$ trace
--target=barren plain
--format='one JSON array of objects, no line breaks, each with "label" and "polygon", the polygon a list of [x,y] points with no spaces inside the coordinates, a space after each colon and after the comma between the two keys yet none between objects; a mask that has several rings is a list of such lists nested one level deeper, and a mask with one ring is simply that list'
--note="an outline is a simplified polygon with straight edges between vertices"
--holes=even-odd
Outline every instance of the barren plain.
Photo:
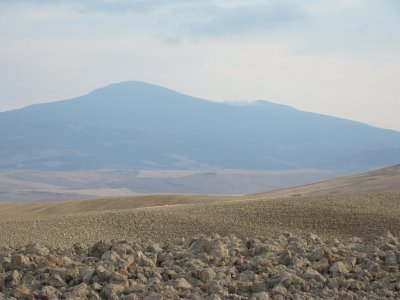
[{"label": "barren plain", "polygon": [[341,179],[279,192],[239,196],[159,195],[118,197],[79,201],[20,203],[1,203],[0,208],[0,299],[256,299],[396,299],[400,297],[400,243],[398,238],[400,231],[400,196],[398,176],[399,166]]}]

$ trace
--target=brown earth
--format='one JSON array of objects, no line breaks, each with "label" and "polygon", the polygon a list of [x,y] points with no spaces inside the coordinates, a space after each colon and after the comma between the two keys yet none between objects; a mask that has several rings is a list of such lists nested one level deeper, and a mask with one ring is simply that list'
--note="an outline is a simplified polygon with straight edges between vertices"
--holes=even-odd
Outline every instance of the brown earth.
[{"label": "brown earth", "polygon": [[341,177],[316,183],[304,185],[292,188],[281,189],[261,194],[265,196],[274,196],[279,197],[297,195],[322,195],[344,193],[375,192],[400,192],[400,165],[398,165],[380,169],[365,173],[349,176]]},{"label": "brown earth", "polygon": [[315,233],[323,237],[344,237],[357,236],[366,238],[379,235],[389,230],[395,234],[400,234],[400,166],[395,166],[359,175],[344,177],[311,185],[269,193],[241,196],[157,195],[106,198],[80,201],[21,203],[0,203],[0,244],[18,245],[33,241],[52,246],[69,246],[75,243],[84,243],[95,242],[99,240],[149,238],[160,241],[192,236],[197,233],[226,235],[233,233],[245,239],[258,236],[275,237],[285,232],[292,232],[298,234]]},{"label": "brown earth", "polygon": [[324,237],[343,237],[358,236],[366,238],[383,234],[388,230],[396,234],[400,234],[400,193],[359,193],[353,194],[300,197],[272,198],[265,196],[229,197],[185,196],[156,196],[116,198],[58,203],[0,204],[0,244],[24,244],[31,241],[53,246],[69,246],[75,243],[87,243],[102,240],[131,240],[137,238],[150,238],[157,241],[173,240],[182,237],[189,237],[199,233],[209,234],[214,233],[225,235],[233,233],[241,237],[249,238],[258,236],[275,237],[284,232],[302,233],[311,232]]}]

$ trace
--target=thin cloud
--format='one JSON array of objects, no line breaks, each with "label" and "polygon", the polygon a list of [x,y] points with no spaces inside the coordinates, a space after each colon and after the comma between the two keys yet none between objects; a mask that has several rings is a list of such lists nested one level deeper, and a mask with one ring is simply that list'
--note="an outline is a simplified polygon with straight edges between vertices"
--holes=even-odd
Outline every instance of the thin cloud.
[{"label": "thin cloud", "polygon": [[[287,26],[305,19],[306,15],[299,5],[290,0],[282,1],[271,0],[259,3],[252,1],[245,2],[237,1],[194,0],[190,1],[175,0],[171,1],[154,0],[138,1],[116,0],[112,1],[100,0],[88,0],[84,1],[74,0],[19,0],[15,1],[7,0],[0,0],[0,4],[13,5],[27,4],[39,6],[57,6],[61,5],[75,10],[77,14],[89,15],[94,14],[101,14],[105,16],[114,16],[131,14],[142,15],[144,25],[151,23],[165,24],[172,31],[176,31],[170,35],[220,36],[225,34],[229,35],[257,31],[270,30]],[[145,25],[142,30],[147,30]]]},{"label": "thin cloud", "polygon": [[254,6],[241,6],[230,8],[219,7],[214,5],[205,6],[202,11],[193,13],[194,17],[191,22],[185,19],[185,24],[186,28],[182,28],[182,31],[191,34],[203,36],[217,36],[241,34],[248,32],[260,32],[285,28],[303,22],[307,17],[306,13],[297,5],[288,5],[283,2],[275,2],[268,5]]},{"label": "thin cloud", "polygon": [[78,0],[0,0],[0,4],[9,5],[14,5],[27,4],[39,6],[51,5],[54,6],[61,5],[74,7],[78,12],[93,13],[115,14],[136,13],[141,14],[139,13],[148,14],[153,12],[159,8],[174,5],[175,1],[149,0],[115,0],[111,1],[107,0],[84,0],[86,1]]}]

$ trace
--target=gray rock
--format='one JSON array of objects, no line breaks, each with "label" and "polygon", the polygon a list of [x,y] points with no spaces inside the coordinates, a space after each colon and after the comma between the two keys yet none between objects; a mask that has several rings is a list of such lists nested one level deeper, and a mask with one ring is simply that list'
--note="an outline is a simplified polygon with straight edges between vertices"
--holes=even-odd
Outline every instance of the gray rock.
[{"label": "gray rock", "polygon": [[95,271],[95,277],[97,277],[98,281],[103,282],[108,281],[111,275],[111,271],[110,271],[103,266],[102,265],[98,265]]},{"label": "gray rock", "polygon": [[76,279],[80,277],[80,273],[78,268],[74,267],[69,268],[61,267],[54,267],[49,270],[49,274],[53,276],[55,275],[59,275],[65,282],[68,282],[72,280]]},{"label": "gray rock", "polygon": [[119,242],[100,242],[90,247],[77,244],[68,249],[52,249],[33,243],[25,247],[0,247],[0,296],[6,299],[109,299],[224,299],[353,299],[397,299],[400,292],[399,261],[400,247],[397,237],[390,235],[367,241],[355,238],[341,241],[331,241],[325,242],[315,236],[300,237],[292,235],[283,235],[276,239],[260,239],[244,240],[234,237],[222,237],[214,235],[194,237],[189,244],[183,239],[176,243],[167,242],[161,246],[151,241]]},{"label": "gray rock", "polygon": [[293,256],[291,251],[288,249],[286,249],[281,253],[280,258],[280,263],[284,265],[289,266],[291,263],[292,265],[292,260]]},{"label": "gray rock", "polygon": [[15,254],[11,256],[11,262],[10,264],[11,268],[18,269],[26,267],[30,264],[30,260],[29,257],[22,254]]},{"label": "gray rock", "polygon": [[81,279],[82,281],[86,283],[90,283],[94,275],[95,270],[91,267],[85,267],[80,269]]},{"label": "gray rock", "polygon": [[40,300],[41,299],[46,300],[56,300],[61,298],[62,294],[62,293],[55,288],[51,286],[44,286],[39,293]]},{"label": "gray rock", "polygon": [[14,288],[12,287],[17,287],[20,285],[21,281],[21,276],[17,269],[13,271],[11,271],[5,279],[6,286],[9,287]]},{"label": "gray rock", "polygon": [[112,250],[116,252],[120,257],[124,257],[126,255],[131,255],[133,252],[133,250],[129,244],[116,244],[112,246]]},{"label": "gray rock", "polygon": [[55,274],[52,277],[51,276],[47,282],[47,284],[56,288],[59,288],[67,286],[66,282],[59,276],[61,275]]},{"label": "gray rock", "polygon": [[345,264],[344,263],[339,261],[339,262],[334,263],[330,268],[330,272],[331,272],[333,277],[335,277],[343,275],[348,273],[348,270]]},{"label": "gray rock", "polygon": [[230,254],[229,253],[227,246],[222,241],[218,240],[214,240],[210,242],[209,247],[209,254],[216,257],[226,257]]},{"label": "gray rock", "polygon": [[143,300],[160,300],[164,299],[162,295],[161,295],[157,293],[153,292],[152,293],[144,297]]},{"label": "gray rock", "polygon": [[109,279],[109,283],[119,284],[120,285],[127,286],[128,284],[128,279],[127,275],[125,275],[114,271],[110,273]]},{"label": "gray rock", "polygon": [[385,264],[389,272],[399,272],[399,267],[397,261],[397,257],[394,251],[390,250],[387,250],[385,254]]},{"label": "gray rock", "polygon": [[120,259],[120,256],[113,250],[107,250],[106,253],[105,251],[101,257],[101,260],[106,261],[116,262],[116,261]]},{"label": "gray rock", "polygon": [[204,299],[209,300],[220,300],[222,299],[218,296],[220,295],[214,294],[212,294],[208,296]]},{"label": "gray rock", "polygon": [[207,283],[214,278],[216,274],[212,269],[213,268],[206,268],[201,271],[200,270],[199,278],[202,282]]},{"label": "gray rock", "polygon": [[140,266],[144,267],[148,267],[152,268],[155,267],[156,264],[155,261],[149,258],[141,251],[136,251],[134,255],[134,259],[135,263],[139,265]]},{"label": "gray rock", "polygon": [[187,280],[183,278],[180,278],[176,280],[174,284],[174,288],[177,289],[191,289],[192,287],[192,285],[191,284],[187,282]]},{"label": "gray rock", "polygon": [[149,252],[153,252],[158,253],[163,251],[163,250],[159,244],[157,243],[152,243],[148,245],[146,249]]},{"label": "gray rock", "polygon": [[107,299],[111,299],[116,298],[117,300],[119,296],[124,292],[125,288],[124,286],[116,284],[107,284],[103,289],[103,294]]},{"label": "gray rock", "polygon": [[65,297],[68,298],[78,299],[79,298],[85,299],[89,295],[89,291],[88,287],[86,283],[82,283],[78,285],[74,287],[73,287],[66,293]]},{"label": "gray rock", "polygon": [[103,289],[102,285],[96,282],[95,281],[92,285],[92,289],[97,292],[101,291]]},{"label": "gray rock", "polygon": [[26,250],[27,254],[31,254],[41,256],[45,256],[49,254],[49,249],[37,243],[31,243],[26,246]]},{"label": "gray rock", "polygon": [[250,299],[253,300],[269,300],[270,298],[268,293],[266,292],[262,292],[258,293],[254,293]]},{"label": "gray rock", "polygon": [[281,284],[276,285],[272,290],[272,292],[275,296],[276,295],[286,296],[288,292],[287,293],[287,289]]},{"label": "gray rock", "polygon": [[132,293],[128,295],[123,298],[123,299],[128,300],[140,300],[139,296],[137,294],[133,293]]},{"label": "gray rock", "polygon": [[89,255],[100,259],[104,253],[110,249],[111,249],[112,245],[109,243],[103,241],[99,241],[99,242],[93,245],[89,250]]},{"label": "gray rock", "polygon": [[194,254],[204,253],[208,252],[210,240],[203,237],[201,237],[191,242],[190,249]]},{"label": "gray rock", "polygon": [[308,268],[304,273],[302,277],[303,279],[308,280],[314,279],[315,281],[320,282],[325,282],[328,280],[317,271],[311,268]]}]

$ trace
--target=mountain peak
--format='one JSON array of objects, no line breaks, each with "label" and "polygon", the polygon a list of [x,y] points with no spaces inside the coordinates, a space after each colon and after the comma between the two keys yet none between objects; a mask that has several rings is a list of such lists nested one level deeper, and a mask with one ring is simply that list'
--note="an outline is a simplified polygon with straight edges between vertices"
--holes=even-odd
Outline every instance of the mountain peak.
[{"label": "mountain peak", "polygon": [[163,89],[167,89],[167,88],[154,84],[149,83],[142,81],[136,81],[130,80],[132,81],[125,81],[112,83],[103,87],[98,89],[98,90],[105,89],[114,89],[133,88],[148,88]]},{"label": "mountain peak", "polygon": [[114,83],[106,86],[95,90],[89,94],[104,94],[118,96],[127,96],[131,95],[142,96],[147,96],[152,95],[161,96],[167,94],[181,94],[177,92],[167,88],[161,86],[140,81],[122,81],[124,82]]},{"label": "mountain peak", "polygon": [[351,163],[360,168],[369,168],[398,163],[400,147],[400,133],[366,126],[352,121],[298,111],[290,107],[265,101],[258,101],[252,104],[236,105],[209,101],[185,95],[163,87],[138,81],[127,81],[109,85],[77,98],[33,106],[11,112],[5,112],[0,115],[0,143],[3,147],[0,167],[48,168],[58,170],[62,169],[120,167],[182,169],[210,166],[215,168],[246,169],[272,169],[336,167],[351,155]]}]

